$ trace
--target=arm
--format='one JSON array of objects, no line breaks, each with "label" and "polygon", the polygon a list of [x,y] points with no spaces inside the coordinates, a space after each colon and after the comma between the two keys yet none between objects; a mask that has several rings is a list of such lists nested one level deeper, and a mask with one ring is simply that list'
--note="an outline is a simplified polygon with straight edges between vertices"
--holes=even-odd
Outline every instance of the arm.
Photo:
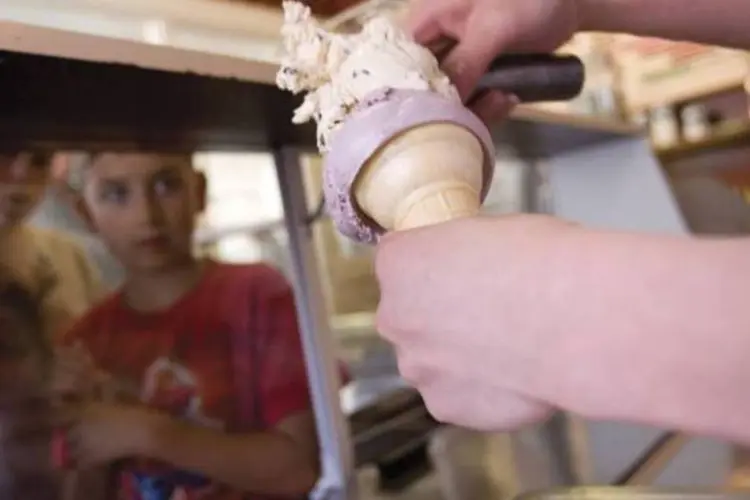
[{"label": "arm", "polygon": [[750,306],[750,239],[702,239],[679,236],[592,230],[538,214],[466,219],[385,236],[379,245],[375,266],[381,292],[377,330],[396,345],[401,374],[421,391],[429,409],[452,423],[489,429],[506,429],[537,420],[538,415],[521,415],[507,408],[505,390],[595,419],[633,421],[750,442],[750,361]]},{"label": "arm", "polygon": [[537,379],[542,386],[540,393],[551,401],[588,417],[632,421],[674,427],[697,433],[714,435],[750,443],[750,428],[746,417],[750,412],[750,308],[747,303],[750,291],[750,239],[694,239],[678,237],[599,232],[578,228],[549,243],[558,246],[537,278],[546,284],[541,300],[552,322],[545,363],[553,371]]},{"label": "arm", "polygon": [[245,491],[261,494],[296,496],[307,494],[314,486],[318,476],[314,466],[316,455],[309,438],[310,433],[315,434],[314,420],[310,412],[289,417],[281,422],[272,431],[234,435],[216,431],[208,428],[195,426],[163,416],[156,417],[140,454],[166,462],[183,469],[199,472],[216,480]]},{"label": "arm", "polygon": [[750,3],[745,0],[576,0],[580,2],[581,29],[588,31],[623,32],[644,36],[649,36],[746,49],[750,49],[750,30],[747,25],[747,21],[750,17]]}]

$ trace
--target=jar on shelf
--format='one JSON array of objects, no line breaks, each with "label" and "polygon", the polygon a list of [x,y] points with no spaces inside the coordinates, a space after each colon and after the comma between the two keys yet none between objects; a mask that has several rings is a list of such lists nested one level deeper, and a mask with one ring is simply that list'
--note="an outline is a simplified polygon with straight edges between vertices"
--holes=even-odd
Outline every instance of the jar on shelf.
[{"label": "jar on shelf", "polygon": [[681,112],[682,134],[683,138],[687,141],[694,142],[705,139],[710,134],[710,126],[707,112],[705,106],[698,104],[689,104],[684,107]]},{"label": "jar on shelf", "polygon": [[679,142],[679,125],[674,112],[670,106],[660,106],[652,110],[650,114],[649,125],[651,139],[653,144],[657,147],[669,147]]}]

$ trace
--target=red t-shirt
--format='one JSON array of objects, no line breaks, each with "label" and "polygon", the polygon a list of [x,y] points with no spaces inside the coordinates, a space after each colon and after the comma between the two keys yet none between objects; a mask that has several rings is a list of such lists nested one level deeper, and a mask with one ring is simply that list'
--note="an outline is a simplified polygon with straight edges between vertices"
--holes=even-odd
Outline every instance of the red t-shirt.
[{"label": "red t-shirt", "polygon": [[[143,402],[200,425],[212,426],[232,433],[273,427],[287,416],[310,409],[311,403],[292,290],[280,273],[265,265],[233,265],[210,262],[199,284],[169,309],[152,313],[139,313],[127,307],[120,293],[116,293],[84,316],[65,337],[67,343],[80,339],[90,351],[100,369],[115,377],[120,387],[128,387]],[[133,458],[118,471],[118,500],[231,500],[250,497],[216,484],[203,476],[174,470],[166,465]]]}]

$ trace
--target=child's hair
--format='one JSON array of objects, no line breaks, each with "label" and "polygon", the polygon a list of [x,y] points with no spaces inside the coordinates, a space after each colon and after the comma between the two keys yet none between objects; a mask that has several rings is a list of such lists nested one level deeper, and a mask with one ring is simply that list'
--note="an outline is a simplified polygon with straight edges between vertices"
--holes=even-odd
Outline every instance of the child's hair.
[{"label": "child's hair", "polygon": [[6,273],[0,272],[0,360],[13,360],[33,356],[38,357],[43,366],[48,366],[52,356],[52,347],[47,335],[44,322],[44,316],[40,298],[36,296],[26,287]]},{"label": "child's hair", "polygon": [[9,156],[15,158],[23,154],[28,154],[29,162],[30,167],[45,168],[51,166],[54,155],[54,152],[40,149],[26,151],[16,150],[12,151],[0,150],[0,155]]},{"label": "child's hair", "polygon": [[30,165],[35,167],[44,168],[51,166],[53,157],[53,153],[46,151],[31,151],[30,154]]}]

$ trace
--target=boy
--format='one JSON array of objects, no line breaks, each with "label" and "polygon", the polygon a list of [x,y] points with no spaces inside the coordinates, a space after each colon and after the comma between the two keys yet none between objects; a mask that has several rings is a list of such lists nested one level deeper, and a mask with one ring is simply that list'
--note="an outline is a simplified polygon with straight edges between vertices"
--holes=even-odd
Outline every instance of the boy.
[{"label": "boy", "polygon": [[292,291],[280,274],[265,265],[231,265],[195,259],[192,254],[192,236],[196,218],[204,207],[205,181],[193,168],[190,155],[123,154],[106,153],[94,155],[84,173],[83,188],[85,215],[127,272],[124,287],[93,309],[65,335],[66,343],[82,342],[120,396],[118,404],[98,402],[85,405],[67,436],[73,461],[82,468],[99,464],[113,464],[115,498],[126,500],[175,500],[180,499],[225,500],[271,497],[301,497],[311,490],[317,479],[317,441]]},{"label": "boy", "polygon": [[0,263],[8,269],[12,269],[15,276],[38,297],[42,297],[46,328],[50,331],[59,331],[87,309],[100,295],[100,285],[97,273],[90,264],[81,248],[69,238],[55,231],[32,227],[27,222],[28,216],[43,199],[51,179],[51,165],[52,155],[42,152],[20,152],[0,153]]},{"label": "boy", "polygon": [[46,335],[43,317],[38,298],[3,271],[0,275],[0,430],[0,499],[22,499],[56,500],[61,498],[60,478],[50,465],[50,445],[53,421],[52,409],[44,396],[51,372],[52,357],[49,340]]}]

